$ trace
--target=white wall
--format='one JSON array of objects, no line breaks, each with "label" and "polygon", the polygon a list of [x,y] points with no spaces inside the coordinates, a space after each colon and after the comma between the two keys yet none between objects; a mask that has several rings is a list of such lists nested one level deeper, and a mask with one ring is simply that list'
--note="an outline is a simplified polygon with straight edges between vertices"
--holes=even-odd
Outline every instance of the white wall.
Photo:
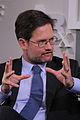
[{"label": "white wall", "polygon": [[[0,0],[0,6],[1,4],[5,5],[5,13],[3,17],[0,17],[0,62],[3,62],[9,59],[9,58],[11,55],[13,59],[14,58],[21,56],[22,53],[17,41],[16,38],[14,30],[14,25],[17,15],[21,12],[25,10],[32,9],[34,9],[36,4],[43,4],[45,8],[46,12],[46,13],[50,14],[57,13],[64,15],[64,16],[67,22],[68,16],[68,0]],[[57,55],[59,54],[60,56],[61,52],[60,54],[58,53],[59,49],[55,54]],[[74,41],[73,45],[73,49],[75,48],[74,44],[76,43]],[[75,51],[73,57],[74,59],[75,57]]]}]

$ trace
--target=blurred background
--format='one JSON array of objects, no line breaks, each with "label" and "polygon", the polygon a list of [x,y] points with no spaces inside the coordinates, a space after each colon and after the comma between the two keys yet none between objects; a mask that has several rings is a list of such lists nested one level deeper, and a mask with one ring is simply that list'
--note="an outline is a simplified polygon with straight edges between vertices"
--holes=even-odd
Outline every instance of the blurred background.
[{"label": "blurred background", "polygon": [[[21,56],[22,54],[22,52],[17,41],[15,34],[15,21],[19,13],[25,11],[25,10],[34,9],[42,10],[43,11],[53,18],[55,21],[55,26],[54,31],[55,35],[57,38],[55,41],[55,50],[54,55],[61,57],[62,57],[62,51],[66,50],[65,51],[69,57],[70,58],[79,60],[78,61],[80,65],[80,55],[79,51],[80,45],[80,29],[79,31],[80,25],[80,10],[79,3],[80,5],[80,0],[0,0],[0,63],[5,62],[7,59],[8,61],[10,56],[12,56],[13,59]],[[74,12],[75,10],[75,14]]]}]

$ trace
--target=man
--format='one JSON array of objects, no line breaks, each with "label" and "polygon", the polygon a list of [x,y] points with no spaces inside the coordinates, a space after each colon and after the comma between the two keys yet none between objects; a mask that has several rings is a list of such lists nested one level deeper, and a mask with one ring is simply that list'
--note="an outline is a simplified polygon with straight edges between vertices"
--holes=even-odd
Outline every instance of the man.
[{"label": "man", "polygon": [[[76,120],[80,119],[79,117],[80,111],[80,102],[79,102],[76,94],[75,93],[71,93],[71,90],[74,89],[75,85],[73,81],[73,79],[75,80],[77,78],[71,78],[73,77],[79,77],[78,72],[79,74],[78,69],[79,70],[77,62],[73,60],[69,60],[64,51],[63,54],[63,60],[57,57],[53,57],[54,47],[54,40],[53,25],[53,21],[49,16],[44,13],[40,11],[34,10],[29,10],[20,14],[17,19],[15,23],[15,31],[19,44],[22,49],[23,53],[22,57],[19,59],[12,60],[11,56],[9,62],[0,65],[0,78],[1,84],[0,89],[1,87],[0,98],[0,105],[1,103],[0,110],[0,119],[3,120],[10,120],[8,119],[17,120],[46,120],[44,119],[51,120]],[[37,78],[36,85],[34,92],[36,94],[37,91],[36,88],[38,89],[42,83],[42,89],[39,90],[40,94],[39,98],[38,97],[38,93],[35,101],[34,99],[35,107],[33,103],[33,107],[31,101],[31,106],[30,108],[29,101],[32,95],[33,80],[34,76],[35,73],[33,72],[34,66],[38,66],[40,70],[40,73],[39,73]],[[36,87],[38,86],[37,82],[39,79],[43,81],[39,84],[39,87]],[[42,97],[42,101],[41,103],[39,101],[40,96]],[[37,104],[36,106],[36,101],[41,104]],[[31,115],[35,113],[33,112],[37,113],[35,115]],[[3,112],[4,116],[1,115]],[[27,108],[24,107],[27,105]],[[35,95],[33,96],[35,99]],[[70,68],[71,65],[71,70]],[[28,115],[29,112],[29,117]]]}]

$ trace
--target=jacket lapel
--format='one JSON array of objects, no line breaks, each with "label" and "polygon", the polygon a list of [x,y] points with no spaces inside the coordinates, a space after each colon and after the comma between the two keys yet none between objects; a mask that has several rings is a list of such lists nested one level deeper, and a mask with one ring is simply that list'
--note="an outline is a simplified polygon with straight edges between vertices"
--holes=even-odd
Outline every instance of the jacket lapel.
[{"label": "jacket lapel", "polygon": [[[20,75],[21,75],[22,63],[22,58],[14,60],[13,61],[13,68],[11,69],[15,70],[15,74]],[[13,107],[15,103],[17,96],[19,88],[17,88],[13,87],[12,90],[12,95],[10,97],[11,100],[9,101],[11,101],[10,106],[12,106]],[[19,83],[20,85],[20,82]]]},{"label": "jacket lapel", "polygon": [[[52,103],[55,103],[52,101],[54,101],[56,93],[58,87],[57,86],[57,82],[59,81],[57,81],[55,76],[52,74],[48,72],[46,72],[46,101],[47,115],[50,110]],[[49,67],[53,69],[54,68],[55,69],[56,68],[56,64],[53,62],[54,63],[50,62],[47,64],[47,67]],[[58,85],[59,85],[59,84],[58,83]]]}]

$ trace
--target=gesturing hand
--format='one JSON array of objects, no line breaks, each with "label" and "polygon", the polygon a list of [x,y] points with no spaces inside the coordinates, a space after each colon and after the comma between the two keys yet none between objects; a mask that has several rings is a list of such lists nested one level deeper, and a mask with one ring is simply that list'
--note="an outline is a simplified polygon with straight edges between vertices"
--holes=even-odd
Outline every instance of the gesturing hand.
[{"label": "gesturing hand", "polygon": [[11,90],[12,87],[19,87],[18,82],[23,79],[28,78],[31,76],[29,74],[25,75],[17,75],[16,76],[15,71],[12,70],[12,59],[10,56],[9,62],[6,62],[4,74],[2,80],[2,84],[1,88],[2,92],[7,93]]},{"label": "gesturing hand", "polygon": [[68,58],[68,57],[64,51],[63,54],[63,58],[62,65],[63,65],[61,69],[57,71],[52,69],[48,67],[46,67],[46,71],[51,73],[55,75],[57,79],[61,81],[67,88],[69,88],[73,86],[73,82],[71,74],[70,62]]}]

